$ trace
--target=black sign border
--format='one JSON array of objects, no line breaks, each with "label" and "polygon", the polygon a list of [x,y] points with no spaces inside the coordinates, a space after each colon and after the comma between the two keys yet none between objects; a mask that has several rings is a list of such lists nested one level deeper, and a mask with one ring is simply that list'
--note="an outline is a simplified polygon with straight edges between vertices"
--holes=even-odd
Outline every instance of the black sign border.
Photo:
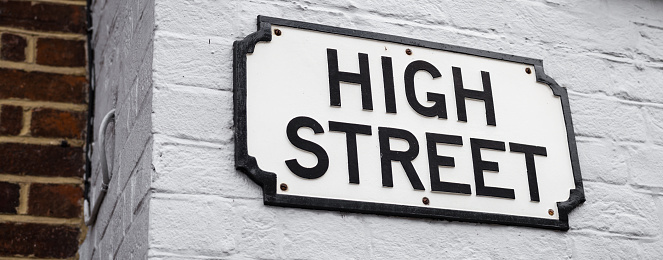
[{"label": "black sign border", "polygon": [[[239,41],[235,41],[233,47],[233,82],[235,157],[236,169],[241,171],[262,187],[264,204],[269,205],[311,209],[330,210],[407,217],[417,217],[469,222],[523,226],[567,231],[569,229],[568,214],[571,210],[583,203],[585,199],[570,108],[566,89],[560,86],[551,78],[544,73],[542,60],[439,43],[391,35],[330,26],[311,23],[264,16],[257,16],[258,30]],[[465,54],[533,65],[535,69],[536,80],[549,86],[555,95],[561,98],[567,133],[570,156],[576,189],[571,189],[569,200],[562,202],[557,202],[559,218],[558,220],[500,214],[442,209],[389,204],[277,194],[277,181],[275,173],[264,171],[258,167],[256,159],[248,154],[247,141],[246,106],[247,75],[246,70],[247,54],[254,52],[255,44],[259,42],[270,42],[272,36],[271,25],[276,25],[368,39]]]}]

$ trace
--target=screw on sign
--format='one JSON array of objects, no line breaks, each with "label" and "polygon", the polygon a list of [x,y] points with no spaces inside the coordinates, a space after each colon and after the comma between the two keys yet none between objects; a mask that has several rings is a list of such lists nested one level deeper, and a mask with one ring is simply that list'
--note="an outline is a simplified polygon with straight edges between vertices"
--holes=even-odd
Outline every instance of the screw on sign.
[{"label": "screw on sign", "polygon": [[423,204],[428,205],[429,205],[430,201],[429,198],[425,197],[423,197],[422,200]]}]

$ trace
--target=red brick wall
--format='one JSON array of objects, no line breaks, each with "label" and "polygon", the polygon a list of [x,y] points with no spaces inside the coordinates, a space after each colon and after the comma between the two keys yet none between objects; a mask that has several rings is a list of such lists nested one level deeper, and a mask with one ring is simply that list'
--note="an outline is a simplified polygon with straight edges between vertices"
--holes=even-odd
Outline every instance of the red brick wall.
[{"label": "red brick wall", "polygon": [[85,234],[82,216],[83,192],[82,178],[84,174],[84,146],[87,111],[86,46],[86,17],[84,0],[64,0],[32,1],[0,0],[0,257],[33,258],[77,258],[77,249]]}]

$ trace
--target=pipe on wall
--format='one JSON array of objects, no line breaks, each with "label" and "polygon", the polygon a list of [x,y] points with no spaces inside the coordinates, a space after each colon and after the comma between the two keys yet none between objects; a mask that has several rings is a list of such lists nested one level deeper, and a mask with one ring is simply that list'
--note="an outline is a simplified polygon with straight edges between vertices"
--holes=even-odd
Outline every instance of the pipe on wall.
[{"label": "pipe on wall", "polygon": [[[99,147],[98,147],[100,158],[100,165],[102,173],[102,177],[101,190],[97,196],[95,201],[93,205],[90,205],[90,199],[86,200],[84,205],[85,223],[88,226],[94,225],[96,221],[99,209],[104,199],[107,192],[111,177],[112,177],[109,172],[109,167],[106,156],[105,147],[105,131],[109,122],[115,118],[115,109],[111,109],[105,116],[102,121],[100,125],[100,129],[98,137]],[[90,207],[93,206],[91,213],[90,211]]]}]

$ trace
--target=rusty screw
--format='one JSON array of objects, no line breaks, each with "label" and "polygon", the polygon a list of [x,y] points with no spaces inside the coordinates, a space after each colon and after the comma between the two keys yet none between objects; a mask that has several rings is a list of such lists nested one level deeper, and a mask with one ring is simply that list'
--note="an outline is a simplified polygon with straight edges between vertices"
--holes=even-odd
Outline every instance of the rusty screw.
[{"label": "rusty screw", "polygon": [[276,36],[280,36],[281,34],[281,30],[280,29],[276,29],[275,28],[274,33]]},{"label": "rusty screw", "polygon": [[422,201],[425,205],[429,205],[430,202],[429,199],[430,198],[424,197],[423,196]]},{"label": "rusty screw", "polygon": [[527,74],[531,74],[531,69],[530,68],[526,68],[525,71]]},{"label": "rusty screw", "polygon": [[548,212],[549,215],[552,216],[554,215],[555,211],[553,209],[549,209]]},{"label": "rusty screw", "polygon": [[405,51],[407,55],[411,55],[412,54],[412,50],[408,48],[408,49],[405,50]]},{"label": "rusty screw", "polygon": [[282,191],[286,191],[288,188],[287,184],[283,183],[280,184],[280,188]]}]

